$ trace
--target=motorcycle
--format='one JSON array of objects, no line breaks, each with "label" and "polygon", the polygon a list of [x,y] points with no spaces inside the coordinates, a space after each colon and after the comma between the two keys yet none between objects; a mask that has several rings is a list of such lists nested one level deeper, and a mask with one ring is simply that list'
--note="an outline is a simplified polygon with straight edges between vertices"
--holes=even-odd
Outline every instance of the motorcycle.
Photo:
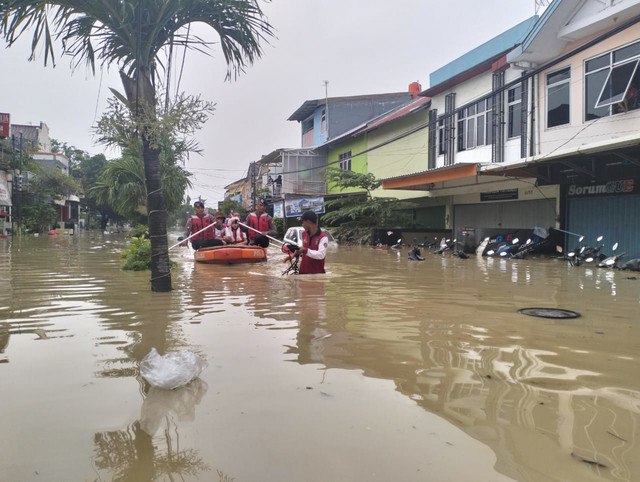
[{"label": "motorcycle", "polygon": [[[607,268],[620,268],[617,266],[617,262],[624,257],[627,253],[622,253],[617,255],[612,255],[603,259],[598,263],[598,267]],[[612,248],[612,252],[615,252],[618,246],[617,241]]]}]

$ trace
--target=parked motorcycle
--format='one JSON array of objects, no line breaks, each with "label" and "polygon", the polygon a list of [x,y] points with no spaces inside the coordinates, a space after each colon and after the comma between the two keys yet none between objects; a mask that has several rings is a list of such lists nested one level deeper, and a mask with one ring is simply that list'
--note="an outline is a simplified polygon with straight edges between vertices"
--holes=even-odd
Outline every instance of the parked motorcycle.
[{"label": "parked motorcycle", "polygon": [[[598,267],[609,268],[618,268],[617,262],[624,257],[627,253],[621,253],[621,254],[609,256],[602,260],[598,263]],[[617,241],[612,248],[612,252],[615,252],[618,246]]]}]

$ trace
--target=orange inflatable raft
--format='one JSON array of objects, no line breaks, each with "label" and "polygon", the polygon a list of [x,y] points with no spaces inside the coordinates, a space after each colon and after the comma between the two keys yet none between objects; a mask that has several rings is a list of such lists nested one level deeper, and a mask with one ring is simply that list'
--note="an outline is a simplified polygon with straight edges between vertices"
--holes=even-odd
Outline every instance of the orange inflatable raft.
[{"label": "orange inflatable raft", "polygon": [[233,264],[254,263],[266,261],[266,249],[259,246],[239,245],[226,245],[224,246],[218,246],[202,248],[194,252],[194,258],[196,262],[212,264]]}]

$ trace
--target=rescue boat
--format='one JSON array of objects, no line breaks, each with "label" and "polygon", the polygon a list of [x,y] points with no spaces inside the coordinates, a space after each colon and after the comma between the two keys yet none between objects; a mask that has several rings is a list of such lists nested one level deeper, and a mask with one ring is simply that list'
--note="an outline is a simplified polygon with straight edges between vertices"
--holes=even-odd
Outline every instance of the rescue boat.
[{"label": "rescue boat", "polygon": [[262,262],[267,260],[266,253],[266,249],[259,246],[247,245],[227,245],[223,246],[218,246],[201,248],[194,252],[194,258],[196,262],[211,264],[238,264]]}]

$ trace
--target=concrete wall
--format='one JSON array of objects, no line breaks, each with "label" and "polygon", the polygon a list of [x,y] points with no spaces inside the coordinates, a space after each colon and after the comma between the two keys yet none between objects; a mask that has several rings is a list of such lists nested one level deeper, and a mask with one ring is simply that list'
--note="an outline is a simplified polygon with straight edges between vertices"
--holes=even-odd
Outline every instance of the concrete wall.
[{"label": "concrete wall", "polygon": [[[381,179],[415,173],[427,170],[428,140],[428,129],[424,128],[408,136],[376,149],[368,153],[368,172],[372,173],[377,179]],[[428,121],[428,108],[382,125],[368,133],[366,146],[370,149],[375,146],[379,145]],[[390,190],[378,189],[371,194],[375,197],[396,197],[400,199],[410,199],[425,196],[424,191],[406,190]]]}]

